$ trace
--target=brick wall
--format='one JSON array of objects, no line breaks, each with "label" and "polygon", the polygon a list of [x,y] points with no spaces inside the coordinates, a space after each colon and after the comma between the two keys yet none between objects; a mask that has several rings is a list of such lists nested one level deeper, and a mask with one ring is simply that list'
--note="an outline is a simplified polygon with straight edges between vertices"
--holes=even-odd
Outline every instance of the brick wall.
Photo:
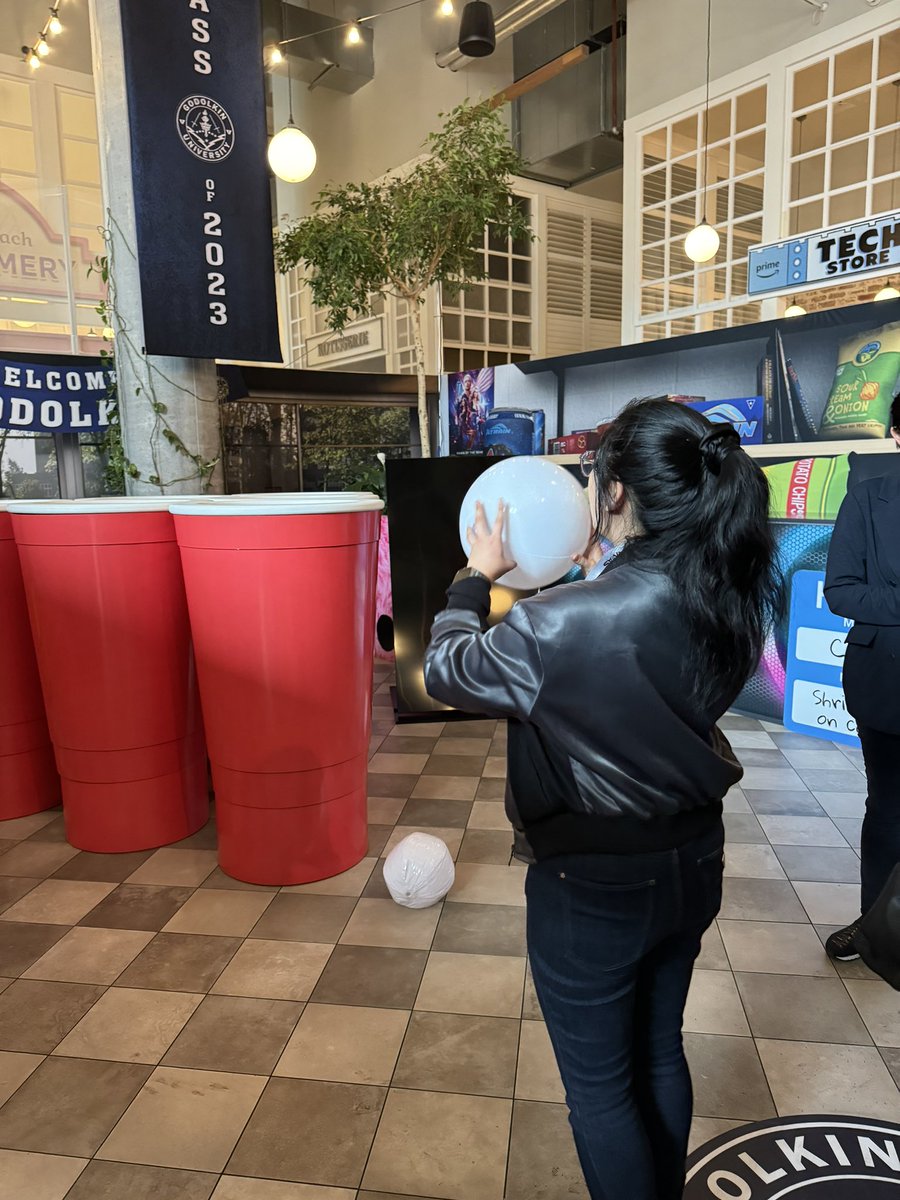
[{"label": "brick wall", "polygon": [[[798,294],[797,302],[809,312],[816,312],[868,302],[874,298],[875,294],[889,283],[899,287],[898,279],[891,279],[882,276],[875,278],[865,277],[852,281]],[[791,297],[785,297],[782,308],[787,307],[791,302]]]}]

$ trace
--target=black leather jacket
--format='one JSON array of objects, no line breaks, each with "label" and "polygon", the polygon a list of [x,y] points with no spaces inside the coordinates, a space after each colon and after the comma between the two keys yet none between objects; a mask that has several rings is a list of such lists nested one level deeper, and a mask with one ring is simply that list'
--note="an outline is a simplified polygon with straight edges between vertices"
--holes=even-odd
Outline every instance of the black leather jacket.
[{"label": "black leather jacket", "polygon": [[742,770],[716,721],[736,699],[733,694],[719,696],[708,712],[699,712],[690,697],[685,668],[689,656],[699,653],[669,577],[644,564],[633,562],[626,550],[596,581],[568,584],[518,602],[502,623],[484,631],[490,601],[487,583],[469,578],[450,587],[448,608],[435,619],[424,665],[428,693],[456,709],[509,719],[507,812],[516,832],[516,855],[528,861],[577,852],[636,853],[673,848],[720,820],[723,795],[742,777]]}]

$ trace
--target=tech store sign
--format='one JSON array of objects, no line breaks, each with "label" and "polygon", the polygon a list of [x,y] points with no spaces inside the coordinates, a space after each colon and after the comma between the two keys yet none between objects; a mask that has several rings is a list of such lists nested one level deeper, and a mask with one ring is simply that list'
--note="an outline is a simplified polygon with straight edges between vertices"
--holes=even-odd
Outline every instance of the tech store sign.
[{"label": "tech store sign", "polygon": [[847,225],[837,226],[819,232],[772,244],[752,247],[749,252],[748,275],[748,291],[751,296],[791,289],[824,282],[839,282],[851,277],[900,266],[900,211]]},{"label": "tech store sign", "polygon": [[684,1200],[897,1200],[900,1195],[900,1126],[861,1118],[808,1116],[780,1118],[730,1131],[695,1151],[689,1160]]}]

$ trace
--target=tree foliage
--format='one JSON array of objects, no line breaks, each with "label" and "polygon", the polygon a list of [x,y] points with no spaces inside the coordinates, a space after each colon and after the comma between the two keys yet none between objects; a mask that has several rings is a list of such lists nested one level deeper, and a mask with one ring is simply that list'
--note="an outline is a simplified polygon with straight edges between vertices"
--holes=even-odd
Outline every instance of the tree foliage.
[{"label": "tree foliage", "polygon": [[443,129],[428,136],[424,155],[405,170],[374,182],[326,187],[314,203],[312,215],[289,226],[275,236],[276,265],[282,273],[302,263],[308,268],[313,302],[327,312],[330,328],[340,334],[349,322],[369,312],[373,295],[393,295],[411,303],[414,318],[421,432],[424,454],[429,444],[425,398],[425,369],[420,310],[429,287],[443,283],[458,289],[488,277],[483,247],[485,226],[491,227],[493,236],[518,240],[532,236],[526,215],[511,193],[512,176],[522,171],[523,163],[510,144],[503,120],[488,101],[474,106],[465,102],[447,115]]}]

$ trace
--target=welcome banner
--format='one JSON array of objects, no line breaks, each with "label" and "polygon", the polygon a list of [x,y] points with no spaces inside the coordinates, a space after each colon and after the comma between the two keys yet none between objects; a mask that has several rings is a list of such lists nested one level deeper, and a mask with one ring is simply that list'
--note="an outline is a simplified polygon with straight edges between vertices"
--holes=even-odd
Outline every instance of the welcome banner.
[{"label": "welcome banner", "polygon": [[276,306],[270,192],[266,161],[266,126],[259,0],[121,0],[145,347],[148,354],[281,362]]},{"label": "welcome banner", "polygon": [[0,429],[22,432],[45,433],[76,433],[103,430],[110,424],[109,411],[116,406],[110,392],[115,382],[115,372],[99,359],[80,358],[77,363],[63,357],[56,359],[23,361],[0,358]]}]

